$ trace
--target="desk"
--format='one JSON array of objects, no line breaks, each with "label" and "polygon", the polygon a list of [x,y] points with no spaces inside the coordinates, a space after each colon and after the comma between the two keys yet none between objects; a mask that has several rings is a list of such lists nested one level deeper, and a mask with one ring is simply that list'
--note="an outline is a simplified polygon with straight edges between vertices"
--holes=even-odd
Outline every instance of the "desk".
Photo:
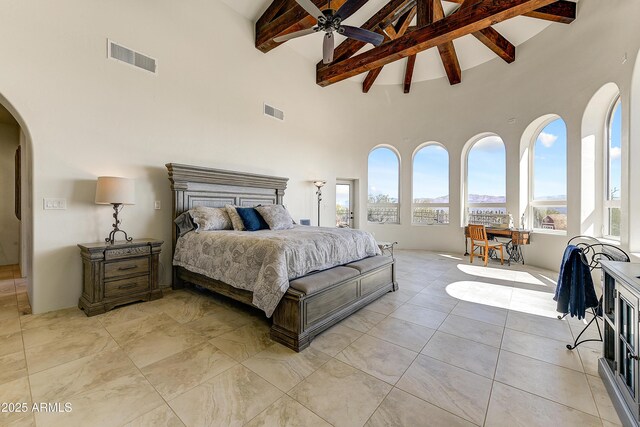
[{"label": "desk", "polygon": [[[503,229],[486,227],[486,230],[488,239],[493,239],[497,237],[507,238],[511,239],[506,243],[505,248],[509,256],[508,262],[510,263],[511,261],[524,263],[524,258],[521,247],[523,245],[528,245],[530,241],[531,230],[515,229]],[[467,240],[469,238],[468,227],[465,226],[465,256],[469,255],[468,251]]]}]

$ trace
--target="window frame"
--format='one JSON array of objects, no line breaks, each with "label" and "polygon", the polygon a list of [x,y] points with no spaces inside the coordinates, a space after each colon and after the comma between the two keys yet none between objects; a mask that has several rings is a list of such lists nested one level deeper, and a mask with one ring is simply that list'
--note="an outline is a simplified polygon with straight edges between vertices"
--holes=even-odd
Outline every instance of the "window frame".
[{"label": "window frame", "polygon": [[[554,115],[540,124],[534,135],[529,145],[528,176],[528,202],[527,206],[528,224],[533,231],[540,233],[563,235],[567,235],[568,229],[568,205],[566,196],[568,184],[568,144],[565,143],[565,200],[555,200],[535,199],[535,147],[540,135],[548,125],[559,119],[562,120],[565,127],[565,141],[568,137],[568,133],[565,120],[558,115]],[[552,208],[554,207],[563,208],[567,210],[567,230],[557,230],[534,227],[534,212],[535,208]]]},{"label": "window frame", "polygon": [[[381,224],[400,225],[401,223],[401,157],[397,149],[393,146],[384,144],[373,147],[369,152],[367,156],[367,224]],[[386,149],[392,152],[396,156],[397,162],[398,199],[396,203],[371,203],[369,200],[369,191],[370,183],[369,179],[370,163],[370,157],[372,153],[379,149]],[[382,221],[380,222],[369,220],[369,209],[373,207],[382,208],[394,208],[397,212],[397,222]]]},{"label": "window frame", "polygon": [[[415,149],[412,157],[411,170],[411,225],[418,226],[449,226],[451,222],[451,213],[450,206],[451,202],[450,179],[450,157],[448,149],[441,143],[435,141],[431,141],[420,145]],[[415,203],[415,199],[414,195],[415,189],[415,162],[416,156],[421,150],[432,146],[435,146],[443,149],[447,156],[447,169],[446,178],[448,203]],[[424,208],[431,209],[446,208],[447,212],[448,220],[446,223],[435,223],[431,224],[427,223],[422,223],[414,221],[414,213],[417,208]]]},{"label": "window frame", "polygon": [[[604,193],[602,199],[602,222],[601,233],[602,237],[611,240],[620,241],[621,237],[610,234],[610,220],[609,209],[618,209],[621,211],[622,191],[618,200],[614,200],[610,199],[610,188],[611,178],[610,167],[611,143],[614,114],[619,105],[620,107],[620,114],[622,114],[622,103],[620,93],[613,100],[608,110],[606,120],[603,156],[604,163],[603,176],[603,187]],[[622,151],[622,143],[621,148]]]}]

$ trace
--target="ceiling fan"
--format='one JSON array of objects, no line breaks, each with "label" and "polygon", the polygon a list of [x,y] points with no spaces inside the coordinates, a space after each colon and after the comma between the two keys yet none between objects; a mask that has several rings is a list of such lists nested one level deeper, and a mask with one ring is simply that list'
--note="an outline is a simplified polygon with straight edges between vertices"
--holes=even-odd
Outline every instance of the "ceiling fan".
[{"label": "ceiling fan", "polygon": [[357,11],[359,0],[348,0],[336,11],[331,8],[331,1],[329,0],[329,5],[327,9],[322,11],[310,0],[295,0],[300,6],[306,10],[309,14],[317,19],[317,23],[315,27],[274,38],[274,41],[280,43],[291,39],[300,37],[322,31],[326,33],[324,37],[323,48],[323,63],[327,64],[333,61],[334,45],[334,32],[365,43],[370,43],[376,46],[380,45],[384,40],[384,36],[374,32],[360,28],[342,24],[341,23]]}]

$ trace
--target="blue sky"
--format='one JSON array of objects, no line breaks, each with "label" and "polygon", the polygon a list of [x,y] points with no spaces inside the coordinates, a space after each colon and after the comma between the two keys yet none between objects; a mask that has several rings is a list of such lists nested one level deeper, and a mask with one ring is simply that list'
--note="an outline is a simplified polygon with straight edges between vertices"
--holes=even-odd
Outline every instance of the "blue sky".
[{"label": "blue sky", "polygon": [[449,160],[447,150],[438,145],[428,145],[419,150],[414,156],[413,175],[413,199],[434,198],[448,196],[449,192]]},{"label": "blue sky", "polygon": [[563,120],[558,118],[546,126],[539,134],[534,147],[534,199],[539,200],[552,199],[556,199],[560,196],[566,197],[567,139],[566,130],[566,126]]},{"label": "blue sky", "polygon": [[506,156],[504,144],[501,138],[494,136],[490,136],[482,139],[475,143],[468,154],[468,194],[495,196],[502,196],[506,199]]},{"label": "blue sky", "polygon": [[369,154],[368,175],[368,195],[387,194],[392,198],[398,199],[398,195],[399,183],[398,179],[399,167],[398,158],[394,152],[388,148],[381,147],[374,150]]},{"label": "blue sky", "polygon": [[610,189],[617,188],[618,190],[613,199],[620,199],[621,177],[621,132],[622,128],[621,123],[621,103],[618,102],[614,111],[611,124],[610,153]]}]

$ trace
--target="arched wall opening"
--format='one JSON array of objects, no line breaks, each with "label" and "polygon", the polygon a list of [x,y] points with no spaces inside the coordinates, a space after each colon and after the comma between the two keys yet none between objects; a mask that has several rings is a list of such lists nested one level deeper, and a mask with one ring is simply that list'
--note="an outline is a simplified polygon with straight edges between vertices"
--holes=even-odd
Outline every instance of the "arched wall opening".
[{"label": "arched wall opening", "polygon": [[420,144],[413,152],[411,166],[411,225],[449,225],[450,221],[450,158],[448,149],[441,143],[434,141],[430,141]]},{"label": "arched wall opening", "polygon": [[[629,143],[629,154],[627,160],[622,164],[627,166],[629,183],[636,183],[640,182],[640,167],[630,167],[630,165],[637,165],[640,161],[640,49],[637,54],[632,77],[629,108],[629,133],[628,137]],[[629,219],[628,223],[629,227],[628,233],[629,239],[628,245],[631,252],[640,252],[640,219],[637,213],[640,212],[640,198],[636,190],[630,184],[627,192],[628,208],[627,212],[637,214],[633,215],[628,215]],[[624,126],[624,114],[623,116],[623,130]]]},{"label": "arched wall opening", "polygon": [[373,224],[400,224],[400,212],[402,199],[401,176],[402,165],[400,153],[393,145],[381,144],[370,149],[367,159],[367,205],[366,222]]},{"label": "arched wall opening", "polygon": [[20,226],[19,263],[22,277],[26,279],[27,294],[32,308],[33,308],[35,296],[33,277],[34,232],[33,219],[33,147],[31,135],[28,127],[24,119],[13,105],[0,92],[0,103],[14,118],[17,122],[19,127],[20,165]]}]

